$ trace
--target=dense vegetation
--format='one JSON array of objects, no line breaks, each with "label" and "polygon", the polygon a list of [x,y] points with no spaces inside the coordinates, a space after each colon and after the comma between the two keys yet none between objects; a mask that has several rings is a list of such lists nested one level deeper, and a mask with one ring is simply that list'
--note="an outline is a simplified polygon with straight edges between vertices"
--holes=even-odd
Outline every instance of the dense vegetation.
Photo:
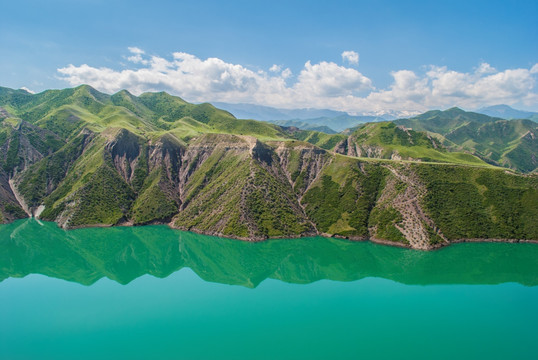
[{"label": "dense vegetation", "polygon": [[538,178],[534,177],[528,178],[514,176],[498,170],[487,170],[472,168],[449,168],[426,166],[420,166],[416,171],[427,184],[428,192],[425,201],[426,208],[447,237],[452,240],[463,238],[538,239]]},{"label": "dense vegetation", "polygon": [[312,188],[305,194],[303,201],[306,206],[306,211],[309,216],[316,224],[321,232],[345,236],[368,237],[369,219],[370,212],[374,207],[385,170],[379,166],[367,164],[360,170],[358,161],[342,164],[330,164],[323,173],[318,186]]}]

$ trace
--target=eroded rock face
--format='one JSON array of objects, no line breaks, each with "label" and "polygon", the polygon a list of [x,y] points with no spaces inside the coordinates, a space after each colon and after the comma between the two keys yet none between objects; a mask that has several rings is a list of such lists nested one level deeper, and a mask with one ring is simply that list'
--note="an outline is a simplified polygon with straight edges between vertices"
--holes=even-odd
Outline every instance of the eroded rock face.
[{"label": "eroded rock face", "polygon": [[110,155],[114,166],[126,182],[130,183],[133,177],[135,169],[139,159],[142,150],[140,145],[141,140],[139,137],[125,129],[121,129],[114,139],[106,144],[105,149]]},{"label": "eroded rock face", "polygon": [[302,197],[306,191],[319,176],[324,166],[330,161],[330,157],[327,151],[317,147],[301,144],[294,146],[289,146],[283,142],[276,147],[275,152],[278,157],[281,166],[288,180],[300,197]]},{"label": "eroded rock face", "polygon": [[[7,174],[0,168],[0,224],[12,221],[16,219],[21,218],[26,216],[26,214],[23,210],[21,205],[12,190],[12,186],[13,182],[9,178]],[[21,210],[17,212],[9,211],[10,210],[9,206],[16,207]],[[6,210],[6,206],[8,207]]]},{"label": "eroded rock face", "polygon": [[256,140],[250,151],[251,154],[254,159],[260,162],[265,164],[267,166],[272,166],[273,160],[273,153],[274,155],[273,149],[256,139]]},{"label": "eroded rock face", "polygon": [[[13,123],[2,125],[10,127],[4,142],[0,146],[0,153],[3,158],[0,161],[1,170],[0,171],[0,214],[3,221],[9,221],[26,216],[33,213],[33,207],[28,205],[22,196],[18,193],[17,188],[22,174],[34,165],[61,147],[63,142],[53,133],[20,119],[16,119]],[[3,108],[0,117],[11,117],[11,115]]]},{"label": "eroded rock face", "polygon": [[356,157],[377,158],[379,159],[384,158],[384,148],[379,146],[363,144],[359,144],[352,136],[350,136],[343,140],[335,146],[334,151],[339,154]]},{"label": "eroded rock face", "polygon": [[161,168],[165,174],[165,178],[172,184],[174,188],[177,188],[179,181],[179,173],[183,163],[183,157],[186,151],[185,147],[176,139],[169,135],[165,135],[156,141],[148,146],[148,169],[150,173],[155,170]]},{"label": "eroded rock face", "polygon": [[[389,165],[384,166],[390,171],[390,175],[386,179],[386,184],[378,201],[383,206],[390,206],[400,213],[403,220],[394,225],[403,235],[411,247],[415,249],[427,250],[448,244],[448,240],[427,214],[423,208],[423,199],[427,192],[426,188],[419,179],[408,166],[404,166],[403,170]],[[434,245],[431,240],[434,233],[442,240]],[[378,238],[376,229],[370,229],[371,237]],[[397,187],[404,187],[404,190],[398,190]]]}]

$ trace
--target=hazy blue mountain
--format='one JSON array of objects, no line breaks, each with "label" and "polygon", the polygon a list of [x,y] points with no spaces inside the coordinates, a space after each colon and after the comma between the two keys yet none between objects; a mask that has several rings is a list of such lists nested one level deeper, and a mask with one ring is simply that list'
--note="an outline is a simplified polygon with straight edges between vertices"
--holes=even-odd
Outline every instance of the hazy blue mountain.
[{"label": "hazy blue mountain", "polygon": [[305,109],[287,109],[275,108],[266,106],[240,103],[241,104],[234,104],[219,102],[213,102],[214,106],[232,113],[236,118],[243,119],[252,119],[265,121],[274,120],[300,120],[324,117],[334,117],[342,115],[348,115],[346,112],[336,111],[325,109],[315,109],[311,108]]},{"label": "hazy blue mountain", "polygon": [[[269,122],[282,126],[294,126],[303,130],[314,130],[324,132],[329,134],[343,131],[350,128],[354,128],[362,124],[369,122],[387,121],[384,118],[375,116],[361,116],[341,115],[334,117],[323,117],[308,119],[277,120],[269,120]],[[327,130],[333,130],[333,132],[325,131]]]},{"label": "hazy blue mountain", "polygon": [[[352,127],[368,122],[376,122],[396,119],[395,115],[389,114],[380,116],[362,115],[351,115],[346,112],[323,109],[283,109],[257,105],[247,104],[234,104],[215,102],[214,105],[231,113],[237,118],[242,119],[251,119],[271,122],[283,126],[294,126],[302,130],[315,130],[329,133],[328,129],[320,130],[319,128],[327,127],[336,132],[340,132]],[[293,121],[293,123],[282,121]]]},{"label": "hazy blue mountain", "polygon": [[327,126],[314,123],[309,123],[308,121],[300,120],[276,120],[274,121],[269,121],[272,123],[284,127],[295,127],[301,130],[309,130],[321,132],[328,134],[335,134],[338,132]]},{"label": "hazy blue mountain", "polygon": [[502,105],[497,105],[486,107],[476,110],[476,112],[490,116],[495,117],[506,119],[530,119],[538,122],[538,112],[534,112],[519,110],[513,108],[507,105],[501,104]]}]

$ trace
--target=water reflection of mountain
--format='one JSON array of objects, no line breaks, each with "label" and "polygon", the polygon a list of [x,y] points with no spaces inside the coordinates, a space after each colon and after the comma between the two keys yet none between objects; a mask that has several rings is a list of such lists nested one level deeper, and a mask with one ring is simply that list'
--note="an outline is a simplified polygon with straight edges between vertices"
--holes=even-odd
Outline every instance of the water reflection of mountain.
[{"label": "water reflection of mountain", "polygon": [[341,281],[351,281],[369,277],[379,277],[407,284],[493,284],[505,282],[516,282],[530,286],[538,285],[538,245],[495,243],[457,244],[435,252],[423,252],[380,245],[319,237],[288,240],[275,240],[258,243],[250,243],[177,231],[164,226],[94,228],[64,231],[51,222],[41,224],[34,220],[24,220],[0,227],[0,281],[9,277],[20,277],[36,273],[89,285],[106,276],[124,285],[141,275],[148,274],[163,278],[184,267],[189,267],[206,281],[255,287],[268,277],[292,283],[308,283],[322,279]]}]

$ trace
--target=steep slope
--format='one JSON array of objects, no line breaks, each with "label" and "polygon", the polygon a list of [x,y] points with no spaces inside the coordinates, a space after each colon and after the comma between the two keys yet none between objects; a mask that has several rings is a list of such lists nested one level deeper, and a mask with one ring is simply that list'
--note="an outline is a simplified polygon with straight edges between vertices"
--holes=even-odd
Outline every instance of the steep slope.
[{"label": "steep slope", "polygon": [[[351,157],[336,155],[302,142],[276,141],[264,143],[252,137],[220,134],[206,134],[186,145],[169,135],[153,140],[145,139],[124,129],[109,129],[101,134],[80,134],[77,141],[81,155],[73,162],[66,161],[59,174],[67,173],[55,186],[57,179],[51,176],[46,182],[51,186],[42,197],[27,197],[33,212],[37,205],[44,205],[41,218],[55,221],[68,228],[90,225],[142,224],[171,221],[172,226],[199,232],[253,240],[259,240],[269,237],[290,237],[320,233],[330,235],[390,242],[419,249],[429,249],[463,238],[538,239],[538,230],[532,221],[538,216],[538,182],[536,178],[504,173],[502,170],[451,165],[366,161]],[[55,156],[47,156],[16,177],[20,188],[26,195],[30,184],[40,184],[36,179],[45,165],[57,161]],[[60,158],[68,159],[65,147],[55,154]],[[453,196],[455,190],[461,198]]]},{"label": "steep slope", "polygon": [[62,146],[63,141],[50,131],[35,126],[27,122],[15,117],[4,108],[0,108],[0,215],[1,221],[7,221],[27,216],[29,211],[27,205],[23,196],[18,193],[13,177],[18,173],[24,171],[32,165],[57,150]]}]

